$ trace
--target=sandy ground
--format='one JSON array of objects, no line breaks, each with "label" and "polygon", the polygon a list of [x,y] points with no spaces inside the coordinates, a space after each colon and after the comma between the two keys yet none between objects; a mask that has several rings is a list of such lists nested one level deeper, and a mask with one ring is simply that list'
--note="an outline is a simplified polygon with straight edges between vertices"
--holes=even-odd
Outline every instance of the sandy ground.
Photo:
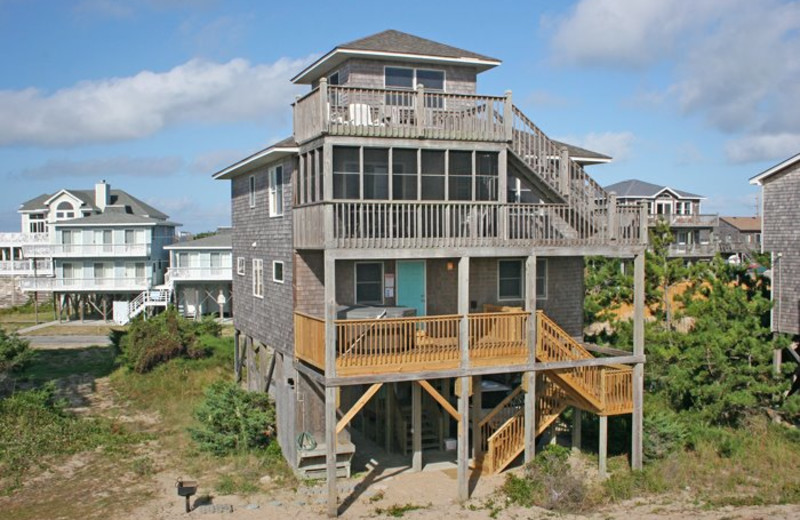
[{"label": "sandy ground", "polygon": [[[379,509],[386,509],[394,505],[415,504],[423,508],[404,513],[403,518],[432,520],[446,518],[484,519],[495,518],[502,520],[547,518],[576,519],[649,519],[674,520],[692,518],[697,520],[726,519],[754,520],[759,519],[800,519],[800,505],[783,506],[729,507],[711,511],[694,504],[689,496],[666,496],[626,502],[585,515],[562,515],[536,508],[507,507],[493,515],[489,501],[493,499],[493,489],[502,482],[502,477],[483,478],[469,500],[464,506],[455,502],[456,482],[446,469],[419,473],[405,472],[380,478],[359,495],[357,491],[345,497],[347,503],[340,508],[340,517],[354,519],[387,517],[387,513],[379,514]],[[327,518],[325,511],[325,490],[322,486],[304,487],[296,491],[275,489],[272,493],[244,498],[229,496],[214,497],[213,504],[233,506],[233,511],[228,513],[205,513],[198,509],[189,514],[185,512],[183,499],[177,496],[172,475],[161,473],[154,484],[155,497],[139,508],[115,518],[141,520],[152,519],[164,520],[193,518],[216,519],[306,519]],[[348,489],[353,485],[349,482],[343,486]]]}]

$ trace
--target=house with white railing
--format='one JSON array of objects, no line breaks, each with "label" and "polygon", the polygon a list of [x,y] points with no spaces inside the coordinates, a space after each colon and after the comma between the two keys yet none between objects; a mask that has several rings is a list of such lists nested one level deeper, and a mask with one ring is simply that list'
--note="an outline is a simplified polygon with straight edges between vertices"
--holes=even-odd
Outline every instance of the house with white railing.
[{"label": "house with white railing", "polygon": [[629,204],[644,204],[648,209],[648,228],[655,228],[659,222],[665,222],[673,233],[674,239],[667,252],[670,257],[693,259],[711,258],[720,251],[718,238],[719,218],[718,214],[702,214],[701,207],[703,196],[666,186],[654,184],[639,180],[631,179],[603,187],[608,193],[614,193],[619,201]]},{"label": "house with white railing", "polygon": [[230,314],[232,303],[232,243],[231,228],[220,228],[213,235],[197,239],[177,242],[164,248],[169,251],[169,267],[165,276],[165,284],[170,290],[175,305],[179,312],[188,317],[197,318],[204,315],[212,315],[222,317]]},{"label": "house with white railing", "polygon": [[59,316],[74,314],[82,318],[89,313],[109,320],[114,308],[116,321],[125,322],[132,315],[142,312],[139,308],[122,311],[122,303],[128,304],[145,292],[148,304],[164,306],[169,299],[169,294],[155,295],[164,281],[164,274],[168,266],[168,251],[164,248],[173,243],[177,224],[168,220],[168,216],[124,191],[114,189],[102,180],[93,190],[64,189],[52,194],[43,194],[22,204],[19,210],[23,229],[36,230],[36,240],[25,240],[20,249],[22,257],[31,262],[30,275],[19,279],[20,290],[30,293],[52,293]]},{"label": "house with white railing", "polygon": [[[292,81],[309,89],[293,103],[293,135],[215,173],[214,178],[231,181],[235,372],[252,391],[271,391],[276,401],[277,435],[286,460],[300,474],[327,478],[327,513],[338,513],[337,477],[349,474],[353,451],[365,449],[379,464],[383,453],[405,454],[412,470],[422,470],[430,453],[455,464],[458,499],[468,498],[470,463],[488,473],[501,472],[516,460],[529,461],[568,408],[574,408],[573,439],[580,445],[581,412],[598,415],[600,472],[605,472],[609,416],[632,414],[631,467],[641,468],[644,346],[644,255],[647,244],[648,208],[623,202],[603,188],[585,171],[590,164],[608,162],[609,157],[552,140],[515,104],[511,91],[490,96],[477,93],[477,75],[501,64],[497,59],[396,31],[386,31],[333,48],[297,74]],[[599,255],[634,259],[634,335],[629,351],[601,348],[583,343],[584,257]],[[511,389],[496,402],[487,394],[491,388]]]}]

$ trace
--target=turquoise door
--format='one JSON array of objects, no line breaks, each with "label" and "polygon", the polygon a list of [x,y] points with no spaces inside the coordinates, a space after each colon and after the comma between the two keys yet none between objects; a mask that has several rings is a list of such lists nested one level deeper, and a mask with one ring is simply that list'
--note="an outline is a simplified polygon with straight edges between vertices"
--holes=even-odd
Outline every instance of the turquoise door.
[{"label": "turquoise door", "polygon": [[397,261],[397,306],[408,307],[416,309],[417,316],[422,316],[426,315],[426,272],[424,260],[414,261]]}]

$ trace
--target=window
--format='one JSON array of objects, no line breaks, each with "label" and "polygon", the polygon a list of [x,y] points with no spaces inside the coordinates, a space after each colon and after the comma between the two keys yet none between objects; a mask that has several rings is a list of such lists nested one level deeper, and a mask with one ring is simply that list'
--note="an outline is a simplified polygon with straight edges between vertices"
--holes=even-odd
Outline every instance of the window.
[{"label": "window", "polygon": [[269,185],[268,192],[270,217],[283,216],[283,195],[284,191],[283,178],[283,166],[280,165],[269,169]]},{"label": "window", "polygon": [[[418,69],[386,66],[385,71],[385,88],[391,89],[414,90],[421,84],[426,91],[434,91],[445,92],[445,72],[440,70]],[[412,105],[412,96],[401,93],[387,93],[385,102],[390,105],[408,106]],[[425,95],[425,108],[444,108],[444,97],[433,95]]]},{"label": "window", "polygon": [[445,200],[445,151],[440,151],[422,150],[422,166],[421,170],[422,178],[421,198],[424,200]]},{"label": "window", "polygon": [[[511,259],[509,260],[498,260],[498,300],[519,300],[524,299],[525,272],[523,259]],[[537,299],[547,299],[547,259],[539,258],[536,265],[536,295]]]},{"label": "window", "polygon": [[56,219],[60,220],[65,219],[72,219],[75,215],[74,210],[74,206],[70,202],[66,201],[62,201],[57,205],[56,210]]},{"label": "window", "polygon": [[255,176],[250,175],[249,180],[249,207],[254,208],[256,204],[256,187]]},{"label": "window", "polygon": [[252,259],[253,283],[253,295],[262,299],[264,295],[263,288],[263,259]]},{"label": "window", "polygon": [[524,268],[522,260],[498,260],[498,300],[521,300],[524,294],[523,290],[524,286]]},{"label": "window", "polygon": [[273,281],[280,283],[284,283],[284,262],[280,261],[273,261]]},{"label": "window", "polygon": [[237,274],[240,275],[245,275],[246,268],[245,265],[245,258],[243,257],[237,257]]},{"label": "window", "polygon": [[383,263],[379,262],[359,262],[355,264],[355,304],[383,304]]},{"label": "window", "polygon": [[388,177],[388,149],[377,149],[365,148],[363,152],[364,158],[364,199],[373,200],[384,200],[389,198]]},{"label": "window", "polygon": [[393,169],[392,174],[393,200],[417,200],[417,150],[407,149],[393,149],[392,160],[392,165]]},{"label": "window", "polygon": [[477,152],[476,157],[476,200],[483,201],[497,201],[498,179],[498,154],[494,153]]},{"label": "window", "polygon": [[45,223],[43,214],[30,214],[28,218],[29,220],[29,233],[41,233],[45,232]]},{"label": "window", "polygon": [[410,68],[392,67],[385,67],[385,88],[401,88],[414,89],[414,69]]},{"label": "window", "polygon": [[449,152],[449,187],[448,185],[449,200],[472,200],[472,152],[454,151]]},{"label": "window", "polygon": [[336,85],[340,85],[340,78],[339,71],[336,71],[328,76],[328,84],[336,86]]},{"label": "window", "polygon": [[359,149],[354,147],[334,147],[333,152],[333,165],[334,199],[360,199],[359,180]]}]

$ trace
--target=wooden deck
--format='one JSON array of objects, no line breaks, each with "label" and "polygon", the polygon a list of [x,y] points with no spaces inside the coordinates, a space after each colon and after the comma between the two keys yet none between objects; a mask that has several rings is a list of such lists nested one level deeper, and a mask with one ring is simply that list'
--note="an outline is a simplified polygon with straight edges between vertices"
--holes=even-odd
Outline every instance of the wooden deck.
[{"label": "wooden deck", "polygon": [[[443,371],[462,367],[460,343],[460,315],[432,316],[380,319],[336,320],[336,377],[345,377]],[[528,321],[531,313],[518,311],[477,313],[467,315],[469,336],[466,367],[497,367],[523,365],[529,361]],[[623,365],[580,367],[548,371],[548,377],[565,390],[569,404],[603,415],[625,414],[632,411],[632,369]],[[536,360],[542,364],[593,359],[594,356],[542,312],[536,313],[537,325]],[[324,319],[295,312],[295,354],[298,359],[325,372]]]},{"label": "wooden deck", "polygon": [[326,247],[347,249],[459,247],[558,246],[576,246],[639,245],[643,243],[641,220],[644,212],[639,206],[614,205],[595,209],[588,215],[575,211],[569,204],[521,204],[482,202],[411,201],[370,201],[342,200],[295,207],[294,243],[298,249],[319,249]]}]

